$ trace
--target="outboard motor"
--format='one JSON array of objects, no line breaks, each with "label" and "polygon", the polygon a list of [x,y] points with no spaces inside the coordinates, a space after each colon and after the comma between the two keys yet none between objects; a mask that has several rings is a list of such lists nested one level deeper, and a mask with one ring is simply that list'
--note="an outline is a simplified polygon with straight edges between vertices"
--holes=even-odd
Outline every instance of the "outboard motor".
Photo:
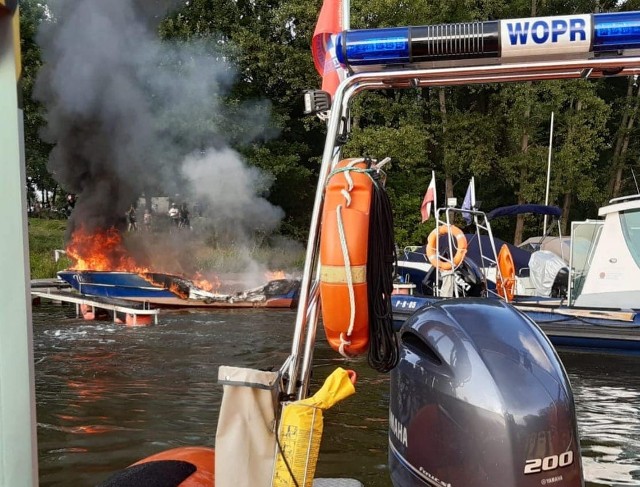
[{"label": "outboard motor", "polygon": [[534,323],[511,306],[499,300],[466,298],[439,302],[414,314],[400,330],[401,356],[398,366],[391,372],[390,399],[389,462],[393,486],[398,487],[428,486],[433,487],[578,487],[583,485],[582,467],[572,391],[563,366],[548,339]]},{"label": "outboard motor", "polygon": [[558,272],[554,280],[552,287],[551,293],[551,297],[559,298],[563,299],[567,298],[568,293],[569,281],[569,271],[568,267],[562,267]]},{"label": "outboard motor", "polygon": [[[455,275],[454,279],[460,296],[471,297],[482,297],[486,296],[486,289],[483,275],[476,263],[471,258],[466,258],[455,271]],[[422,294],[433,296],[436,283],[436,268],[432,266],[426,274],[421,283],[421,288]],[[443,282],[440,280],[437,284],[440,286]]]}]

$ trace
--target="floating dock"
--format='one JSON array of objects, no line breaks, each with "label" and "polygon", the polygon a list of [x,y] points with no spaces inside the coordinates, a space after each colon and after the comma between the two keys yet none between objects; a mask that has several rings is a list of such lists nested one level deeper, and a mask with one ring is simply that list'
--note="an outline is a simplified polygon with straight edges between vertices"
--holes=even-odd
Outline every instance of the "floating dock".
[{"label": "floating dock", "polygon": [[82,295],[75,292],[64,289],[64,282],[61,288],[57,288],[54,282],[44,282],[47,281],[58,281],[56,280],[40,280],[40,282],[32,282],[31,293],[32,297],[36,298],[47,299],[54,301],[72,303],[76,305],[76,312],[78,316],[84,315],[81,311],[82,307],[89,307],[92,309],[101,309],[112,313],[114,323],[118,322],[118,313],[125,316],[124,322],[129,325],[135,326],[149,323],[152,318],[154,324],[158,323],[159,308],[151,309],[148,303],[143,302],[139,303],[129,301],[114,299]]}]

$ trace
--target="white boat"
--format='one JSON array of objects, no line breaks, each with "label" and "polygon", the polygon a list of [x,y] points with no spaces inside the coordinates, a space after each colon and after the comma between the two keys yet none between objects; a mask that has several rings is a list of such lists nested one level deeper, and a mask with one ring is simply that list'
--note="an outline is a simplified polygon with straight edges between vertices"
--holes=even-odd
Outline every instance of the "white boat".
[{"label": "white boat", "polygon": [[[640,351],[640,194],[614,199],[598,211],[602,219],[573,222],[567,261],[547,250],[535,250],[529,254],[528,264],[515,265],[513,304],[536,322],[556,345],[579,347]],[[483,272],[486,284],[483,296],[501,298],[500,293],[496,292],[495,283],[500,275],[497,250],[501,245],[484,245],[485,252],[479,259],[478,266]],[[419,296],[419,291],[424,291],[424,286],[419,286],[413,296],[394,296],[392,299],[397,327],[413,310],[444,296],[437,293]],[[416,269],[403,275],[420,280],[422,275]],[[477,212],[476,218],[489,227],[489,221],[482,212]],[[435,274],[424,264],[421,270],[427,273],[422,276]],[[465,295],[464,288],[455,289],[459,296]]]}]

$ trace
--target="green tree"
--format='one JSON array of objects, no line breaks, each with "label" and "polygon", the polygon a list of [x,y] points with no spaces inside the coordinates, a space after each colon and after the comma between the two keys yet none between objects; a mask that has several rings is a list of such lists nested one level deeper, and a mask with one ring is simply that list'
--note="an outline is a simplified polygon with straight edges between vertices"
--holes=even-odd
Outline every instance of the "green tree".
[{"label": "green tree", "polygon": [[[41,65],[40,49],[36,42],[37,28],[46,16],[44,3],[33,0],[25,0],[20,3],[20,25],[22,60],[22,77],[21,82],[24,117],[24,127],[26,174],[42,193],[43,201],[48,202],[49,191],[55,195],[58,187],[56,182],[47,169],[47,162],[51,146],[40,139],[40,130],[45,125],[43,106],[32,98],[33,88],[36,77]],[[55,196],[50,203],[55,204]]]},{"label": "green tree", "polygon": [[[270,100],[272,136],[266,140],[245,146],[240,135],[233,145],[243,153],[250,163],[262,168],[274,175],[274,183],[268,200],[284,209],[287,216],[283,227],[287,232],[302,238],[305,234],[314,193],[315,175],[324,140],[322,123],[318,120],[302,117],[302,90],[320,85],[310,54],[310,40],[320,6],[300,1],[265,0],[236,2],[230,1],[194,0],[165,20],[159,28],[163,38],[190,41],[198,39],[214,40],[217,48],[237,68],[238,80],[225,103],[228,111],[253,101]],[[241,134],[251,128],[251,120],[239,118],[240,123],[225,132]]]}]

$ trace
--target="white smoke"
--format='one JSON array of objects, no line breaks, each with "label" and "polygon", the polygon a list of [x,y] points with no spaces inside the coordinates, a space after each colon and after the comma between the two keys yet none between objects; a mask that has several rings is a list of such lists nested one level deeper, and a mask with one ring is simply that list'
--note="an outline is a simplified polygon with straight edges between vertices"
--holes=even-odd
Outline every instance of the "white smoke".
[{"label": "white smoke", "polygon": [[192,190],[197,199],[207,201],[207,215],[214,227],[230,232],[235,241],[245,241],[252,238],[251,233],[257,232],[267,234],[275,230],[284,216],[282,209],[274,206],[263,197],[272,183],[272,177],[257,168],[247,166],[238,153],[228,147],[220,150],[210,149],[203,153],[188,155],[183,164],[183,176],[191,182]]}]

